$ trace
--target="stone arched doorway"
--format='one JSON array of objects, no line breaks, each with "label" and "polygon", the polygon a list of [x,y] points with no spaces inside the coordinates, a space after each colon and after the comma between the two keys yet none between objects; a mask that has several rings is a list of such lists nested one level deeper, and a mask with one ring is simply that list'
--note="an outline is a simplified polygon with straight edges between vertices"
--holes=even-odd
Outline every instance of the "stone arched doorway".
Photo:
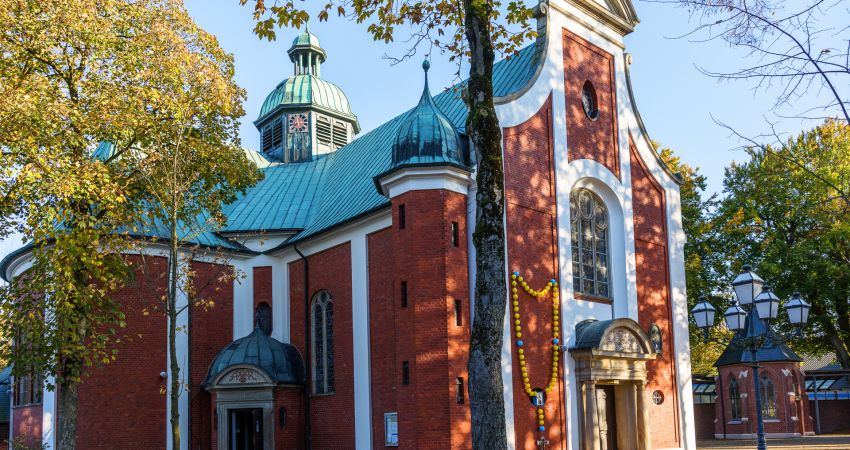
[{"label": "stone arched doorway", "polygon": [[581,441],[581,450],[651,450],[648,426],[648,410],[645,392],[646,376],[646,361],[656,358],[648,336],[636,322],[630,319],[586,320],[576,325],[576,343],[569,351],[575,362]]},{"label": "stone arched doorway", "polygon": [[306,374],[303,361],[296,347],[273,339],[257,325],[253,332],[247,336],[233,342],[219,352],[208,371],[204,387],[212,396],[214,426],[212,439],[215,450],[266,450],[302,448],[302,421],[303,391],[306,385]]}]

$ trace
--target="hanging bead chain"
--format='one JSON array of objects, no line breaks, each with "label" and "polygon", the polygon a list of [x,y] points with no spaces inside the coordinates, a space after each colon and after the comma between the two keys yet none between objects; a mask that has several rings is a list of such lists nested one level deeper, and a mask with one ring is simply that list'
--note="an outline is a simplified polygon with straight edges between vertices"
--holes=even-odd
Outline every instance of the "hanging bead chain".
[{"label": "hanging bead chain", "polygon": [[[511,277],[514,318],[514,326],[518,358],[522,374],[523,384],[526,394],[534,398],[536,394],[531,386],[525,361],[522,337],[522,326],[519,311],[519,297],[517,285],[521,286],[526,293],[536,298],[543,297],[552,291],[552,328],[553,332],[552,347],[552,375],[544,392],[549,393],[558,383],[560,345],[559,334],[559,314],[560,308],[558,282],[552,278],[542,290],[534,290],[525,282],[519,272],[514,272]],[[537,407],[537,415],[538,430],[541,432],[545,431],[544,412],[543,407]]]}]

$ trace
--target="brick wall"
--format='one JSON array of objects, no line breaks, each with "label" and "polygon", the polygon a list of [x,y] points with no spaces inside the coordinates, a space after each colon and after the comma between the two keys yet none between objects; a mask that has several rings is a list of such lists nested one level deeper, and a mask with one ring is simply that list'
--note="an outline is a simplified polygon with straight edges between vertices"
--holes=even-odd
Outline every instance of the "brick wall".
[{"label": "brick wall", "polygon": [[[29,444],[41,442],[42,436],[42,417],[43,412],[42,405],[35,405],[16,407],[12,408],[12,417],[13,439],[20,439]],[[8,434],[1,438],[5,440]]]},{"label": "brick wall", "polygon": [[[374,352],[383,347],[380,341],[395,333],[395,360],[381,357],[380,368],[373,368],[372,375],[388,383],[384,385],[373,384],[373,392],[382,404],[379,411],[378,448],[383,444],[383,413],[395,403],[399,424],[399,447],[420,449],[471,448],[471,428],[468,404],[466,362],[468,353],[469,327],[468,269],[466,234],[466,196],[445,190],[409,191],[393,199],[393,228],[387,233],[393,259],[381,260],[381,251],[387,252],[387,247],[377,247],[370,257],[370,283],[378,288],[377,304],[392,306],[392,311],[376,311],[377,305],[372,307],[373,314],[393,317],[393,322],[385,324],[372,322]],[[463,379],[464,402],[460,405],[456,399],[456,380]],[[407,307],[401,305],[401,282],[407,282]],[[409,365],[409,384],[403,384],[402,365],[406,360]],[[452,222],[459,224],[457,247],[452,245]],[[405,229],[399,229],[399,208],[405,206]],[[455,300],[460,301],[461,320],[458,326],[455,317]],[[392,270],[391,288],[386,274],[380,272]],[[392,332],[380,329],[383,325],[395,327]],[[384,237],[374,236],[373,241]]]},{"label": "brick wall", "polygon": [[[211,449],[211,435],[215,432],[210,414],[212,405],[210,394],[201,387],[214,357],[233,340],[233,281],[224,282],[219,279],[226,267],[218,264],[195,262],[191,265],[194,273],[194,284],[198,290],[198,301],[191,305],[189,315],[189,378],[190,412],[189,449],[194,450]],[[212,305],[203,305],[208,301],[213,301]]]},{"label": "brick wall", "polygon": [[[303,394],[301,390],[297,388],[277,388],[274,392],[274,406],[273,416],[275,448],[287,450],[304,448],[303,399]],[[281,427],[280,416],[280,412],[281,408],[285,408],[285,423]]]},{"label": "brick wall", "polygon": [[[253,290],[254,300],[253,298],[254,312],[261,302],[265,302],[273,309],[274,307],[272,299],[272,267],[268,266],[253,267]],[[274,317],[273,311],[271,316]]]},{"label": "brick wall", "polygon": [[[558,259],[555,189],[551,122],[552,116],[550,97],[534,117],[519,126],[504,129],[505,180],[507,225],[508,265],[510,271],[519,271],[527,282],[535,289],[542,289],[551,278],[558,278]],[[533,388],[545,388],[552,375],[552,309],[551,296],[539,299],[531,298],[520,289],[520,311],[527,371]],[[524,389],[515,344],[512,337],[513,367],[514,419],[516,446],[521,449],[537,449],[535,442],[538,437],[536,411]],[[566,448],[566,430],[563,385],[560,380],[563,375],[562,366],[559,361],[559,383],[549,394],[545,409],[546,437],[550,442],[549,448]],[[512,313],[509,319],[513,326],[514,318]]]},{"label": "brick wall", "polygon": [[368,236],[369,285],[370,361],[373,444],[373,448],[383,448],[385,443],[384,424],[384,413],[397,412],[397,393],[401,383],[398,374],[402,363],[397,354],[397,337],[399,332],[406,336],[405,330],[396,330],[396,317],[400,309],[399,288],[393,268],[392,229],[388,228],[374,233]]},{"label": "brick wall", "polygon": [[[354,409],[352,304],[351,299],[351,252],[349,242],[308,257],[310,298],[321,290],[325,290],[332,296],[334,323],[333,321],[334,342],[333,353],[335,372],[334,376],[335,390],[334,394],[311,396],[310,415],[313,448],[317,450],[354,448],[354,426],[353,413]],[[305,338],[304,319],[305,309],[303,292],[304,268],[303,261],[290,262],[291,343],[301,350],[308,371],[311,367],[309,352],[305,350]]]},{"label": "brick wall", "polygon": [[656,390],[663,392],[664,402],[658,405],[648,401],[652,443],[654,447],[677,447],[680,441],[678,396],[674,361],[675,347],[672,330],[672,308],[669,291],[668,255],[666,213],[666,201],[663,189],[653,177],[630,140],[630,162],[632,182],[632,193],[638,305],[638,320],[643,330],[648,330],[653,323],[661,329],[663,349],[656,359],[647,363],[648,376],[645,395],[649,396]]},{"label": "brick wall", "polygon": [[[818,402],[820,414],[821,428],[821,434],[831,434],[835,433],[846,434],[850,434],[850,400],[822,400]],[[810,400],[810,416],[814,417],[814,402]]]},{"label": "brick wall", "polygon": [[[763,368],[759,370],[760,376],[766,376],[773,382],[776,402],[776,418],[764,420],[765,433],[799,433],[814,432],[811,405],[806,395],[801,395],[799,400],[788,393],[802,391],[804,384],[804,376],[797,362],[770,362],[762,363]],[[744,364],[719,367],[719,376],[722,380],[718,385],[718,398],[716,412],[718,419],[715,425],[715,434],[751,434],[756,432],[755,390],[752,369]],[[731,415],[731,402],[729,387],[732,379],[737,380],[741,395],[740,404],[742,420],[732,420]]]},{"label": "brick wall", "polygon": [[[121,343],[116,346],[119,352],[116,361],[102,367],[90,369],[79,387],[77,448],[88,450],[126,448],[164,449],[166,444],[166,396],[160,392],[164,384],[159,374],[167,368],[166,355],[166,319],[163,313],[151,310],[158,304],[166,289],[167,259],[158,257],[133,258],[136,275],[135,282],[121,289],[114,294],[126,316],[126,326]],[[149,314],[143,312],[147,307]]]},{"label": "brick wall", "polygon": [[[613,56],[588,42],[570,31],[564,30],[563,35],[567,138],[569,160],[588,159],[599,162],[617,176],[620,176],[617,131],[617,115]],[[594,121],[587,117],[582,104],[582,91],[586,80],[591,82],[597,94],[598,116]]]},{"label": "brick wall", "polygon": [[696,432],[696,439],[701,440],[710,439],[714,439],[716,415],[715,412],[715,403],[706,403],[704,404],[694,404],[694,420]]}]

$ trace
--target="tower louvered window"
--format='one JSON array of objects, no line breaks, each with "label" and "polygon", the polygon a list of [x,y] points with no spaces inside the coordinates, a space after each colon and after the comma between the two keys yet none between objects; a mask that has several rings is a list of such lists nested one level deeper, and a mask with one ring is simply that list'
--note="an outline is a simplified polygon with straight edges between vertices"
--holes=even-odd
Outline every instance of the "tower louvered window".
[{"label": "tower louvered window", "polygon": [[316,136],[319,144],[326,145],[331,145],[332,141],[332,129],[330,120],[326,117],[319,116],[316,122]]},{"label": "tower louvered window", "polygon": [[268,125],[263,128],[262,133],[262,151],[267,152],[271,150],[272,146],[272,125]]},{"label": "tower louvered window", "polygon": [[274,121],[273,125],[272,142],[272,146],[273,148],[277,147],[281,145],[283,141],[283,122],[282,118],[279,118]]},{"label": "tower louvered window", "polygon": [[325,291],[321,291],[314,296],[311,307],[312,339],[312,366],[313,384],[312,388],[314,394],[325,394],[334,392],[334,370],[333,347],[333,304],[330,295]]},{"label": "tower louvered window", "polygon": [[573,268],[573,289],[577,293],[603,298],[610,298],[609,273],[609,218],[607,209],[601,199],[588,189],[575,189],[570,196],[571,240]]},{"label": "tower louvered window", "polygon": [[348,143],[348,137],[347,128],[345,124],[341,122],[336,122],[333,127],[333,146],[338,149]]}]

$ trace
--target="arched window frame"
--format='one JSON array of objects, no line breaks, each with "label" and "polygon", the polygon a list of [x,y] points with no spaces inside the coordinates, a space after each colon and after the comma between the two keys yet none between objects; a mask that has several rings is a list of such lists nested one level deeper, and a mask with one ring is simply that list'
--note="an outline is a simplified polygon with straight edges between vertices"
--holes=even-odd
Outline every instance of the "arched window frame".
[{"label": "arched window frame", "polygon": [[740,391],[739,385],[736,379],[732,378],[729,383],[730,414],[732,420],[737,420],[741,419]]},{"label": "arched window frame", "polygon": [[760,389],[762,412],[763,419],[773,419],[777,418],[777,409],[774,382],[765,374],[760,376]]},{"label": "arched window frame", "polygon": [[313,297],[311,304],[311,356],[312,390],[313,394],[330,394],[334,392],[334,369],[333,346],[333,301],[328,291],[319,291]]},{"label": "arched window frame", "polygon": [[584,296],[611,300],[612,296],[611,276],[610,225],[610,215],[608,209],[600,196],[588,189],[582,188],[575,188],[570,195],[570,215],[573,270],[573,290],[579,297]]},{"label": "arched window frame", "polygon": [[271,335],[273,325],[272,318],[272,312],[271,305],[267,302],[259,302],[255,309],[255,327],[259,327],[264,332],[268,335]]}]

